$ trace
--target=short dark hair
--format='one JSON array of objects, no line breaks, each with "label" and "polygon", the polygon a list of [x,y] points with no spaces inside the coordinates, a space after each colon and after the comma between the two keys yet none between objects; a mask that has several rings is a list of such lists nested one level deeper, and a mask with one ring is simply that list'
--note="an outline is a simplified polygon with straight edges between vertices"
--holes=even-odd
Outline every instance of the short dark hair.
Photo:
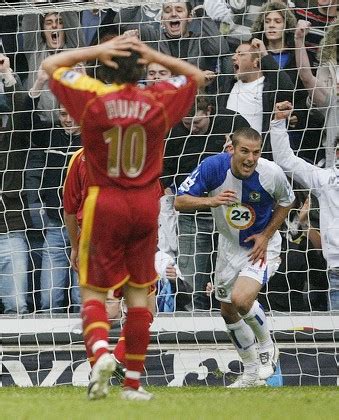
[{"label": "short dark hair", "polygon": [[194,116],[200,111],[206,114],[207,114],[209,111],[212,115],[214,110],[214,105],[213,98],[207,95],[197,95],[195,99],[194,103],[186,117],[192,117]]},{"label": "short dark hair", "polygon": [[[52,11],[44,14],[40,14],[39,17],[40,34],[44,42],[46,42],[46,37],[44,29],[45,20],[47,16],[54,15],[62,16],[60,14],[60,12],[56,11]],[[65,37],[66,39],[67,30],[65,33]]]},{"label": "short dark hair", "polygon": [[[192,12],[193,8],[191,2],[187,0],[188,1],[183,0],[185,1],[178,1],[178,3],[185,3],[187,10],[187,15],[190,16]],[[165,0],[162,5],[162,11],[163,11],[165,6],[166,6],[167,3],[172,3],[170,2]]]},{"label": "short dark hair", "polygon": [[262,138],[260,134],[254,129],[250,127],[243,127],[238,129],[232,134],[231,138],[233,147],[236,147],[239,143],[240,138],[245,138],[250,139],[256,141],[262,142]]},{"label": "short dark hair", "polygon": [[99,65],[96,71],[96,78],[100,80],[105,83],[111,84],[112,83],[116,83],[120,84],[125,83],[135,83],[139,81],[143,77],[144,73],[144,65],[138,64],[138,59],[141,57],[140,54],[134,51],[131,51],[131,55],[128,57],[117,57],[113,59],[118,65],[117,69],[109,67],[103,64]]},{"label": "short dark hair", "polygon": [[250,48],[250,50],[252,61],[255,59],[259,59],[261,58],[261,54],[253,47],[252,42],[253,38],[249,39],[251,40],[246,41],[242,41],[239,45],[248,45]]}]

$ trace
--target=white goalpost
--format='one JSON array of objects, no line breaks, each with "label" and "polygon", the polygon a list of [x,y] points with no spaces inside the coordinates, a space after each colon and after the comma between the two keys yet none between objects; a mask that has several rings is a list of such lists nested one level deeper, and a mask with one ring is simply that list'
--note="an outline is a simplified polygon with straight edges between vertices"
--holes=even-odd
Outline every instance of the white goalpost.
[{"label": "white goalpost", "polygon": [[[139,21],[129,22],[142,34],[146,24],[161,29],[160,15],[163,0],[33,1],[1,1],[0,9],[0,386],[51,386],[67,384],[87,387],[90,369],[83,343],[78,290],[75,274],[70,267],[70,246],[62,216],[62,187],[70,156],[80,147],[80,143],[61,146],[53,142],[66,131],[60,120],[61,105],[55,101],[39,68],[42,58],[63,48],[76,48],[96,42],[107,35],[122,33],[125,28],[118,11],[139,6]],[[178,278],[172,281],[162,278],[159,282],[156,314],[151,329],[151,342],[142,379],[145,384],[163,386],[228,385],[243,368],[228,336],[213,293],[206,285],[213,284],[218,233],[214,225],[208,232],[201,227],[199,216],[195,216],[192,232],[180,232],[177,212],[172,208],[171,218],[176,222],[176,238],[165,237],[172,232],[167,225],[162,230],[164,248],[178,268]],[[267,381],[268,386],[339,385],[339,311],[332,311],[328,303],[329,289],[328,268],[320,249],[312,245],[305,226],[298,224],[300,210],[310,191],[295,183],[292,172],[291,182],[301,198],[282,230],[284,244],[281,256],[282,262],[271,282],[261,292],[259,301],[265,309],[271,334],[280,351],[280,361],[276,374]],[[209,36],[220,41],[220,53],[206,57],[217,77],[205,94],[214,110],[211,119],[223,116],[218,98],[224,93],[225,76],[232,74],[232,42],[237,39],[242,27],[246,27],[243,42],[249,33],[248,19],[254,21],[263,2],[244,2],[244,11],[240,12],[228,5],[229,14],[224,20],[215,18],[214,25],[220,33]],[[298,118],[305,118],[307,128],[292,128],[291,140],[295,153],[308,160],[313,156],[318,166],[322,166],[327,158],[326,150],[336,148],[324,140],[326,133],[338,131],[338,116],[326,125],[328,110],[323,121],[309,99],[309,108],[298,109]],[[182,160],[190,158],[198,164],[201,158],[216,153],[209,150],[208,135],[199,153],[189,146],[187,139],[169,135],[165,143],[165,163],[171,168],[163,180],[184,179],[190,172],[181,172]],[[203,38],[202,24],[212,3],[203,11],[204,1],[190,1],[195,11],[191,24],[197,38]],[[43,16],[60,12],[63,36],[58,28],[50,29],[52,48],[46,44],[46,33],[42,29]],[[120,307],[111,313],[112,327],[109,335],[112,348],[117,342],[123,320],[123,307],[119,302]],[[312,201],[307,223],[319,229],[319,204]],[[230,48],[224,57],[221,51],[222,40],[229,41]],[[307,0],[304,9],[314,13],[316,2]],[[291,95],[297,102],[301,87],[296,85]],[[59,200],[59,206],[48,200],[52,192]],[[217,132],[219,142],[231,132]],[[204,306],[197,306],[196,296],[203,296]],[[307,136],[315,134],[313,144],[306,144]],[[204,288],[197,288],[197,278],[203,279]],[[177,141],[178,146],[168,148],[169,141]],[[203,250],[196,243],[210,242]],[[178,47],[179,55],[186,51],[184,47]],[[219,0],[216,5],[221,11],[223,6]],[[203,56],[194,57],[201,64]],[[189,264],[193,264],[193,272],[188,271]],[[294,67],[297,76],[301,70]],[[113,378],[112,385],[119,383]]]}]

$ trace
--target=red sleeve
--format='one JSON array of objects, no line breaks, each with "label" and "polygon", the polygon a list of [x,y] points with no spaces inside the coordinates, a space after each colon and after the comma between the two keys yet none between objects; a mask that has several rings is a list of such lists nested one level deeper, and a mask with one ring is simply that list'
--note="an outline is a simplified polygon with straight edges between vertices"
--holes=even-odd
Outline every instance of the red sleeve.
[{"label": "red sleeve", "polygon": [[79,123],[81,123],[82,116],[89,101],[93,99],[105,89],[105,85],[101,82],[90,77],[82,74],[72,69],[72,68],[63,67],[56,70],[49,82],[50,88],[53,93],[58,99],[61,104],[63,104],[73,118]]},{"label": "red sleeve", "polygon": [[197,85],[193,77],[179,76],[170,79],[169,81],[156,83],[149,88],[156,97],[156,99],[163,103],[166,114],[169,127],[168,129],[180,122],[180,120],[186,116],[190,110],[194,102],[197,91]]},{"label": "red sleeve", "polygon": [[83,154],[83,149],[81,149],[75,153],[70,161],[68,168],[67,175],[64,183],[63,194],[63,204],[65,211],[69,214],[77,214],[80,209],[82,205],[83,197],[83,181],[81,178],[80,169],[81,161]]}]

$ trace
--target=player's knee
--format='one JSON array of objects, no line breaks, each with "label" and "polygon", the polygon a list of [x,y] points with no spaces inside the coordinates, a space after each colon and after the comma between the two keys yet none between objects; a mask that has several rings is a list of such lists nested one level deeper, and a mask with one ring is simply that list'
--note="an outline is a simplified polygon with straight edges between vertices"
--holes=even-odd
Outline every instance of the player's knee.
[{"label": "player's knee", "polygon": [[143,288],[138,288],[132,286],[128,284],[124,286],[124,296],[126,300],[126,303],[129,308],[132,307],[147,307],[148,305],[148,289],[147,287]]},{"label": "player's knee", "polygon": [[253,302],[250,301],[243,293],[239,292],[234,292],[236,293],[232,293],[231,299],[232,303],[236,309],[239,314],[244,315],[248,313],[251,308]]}]

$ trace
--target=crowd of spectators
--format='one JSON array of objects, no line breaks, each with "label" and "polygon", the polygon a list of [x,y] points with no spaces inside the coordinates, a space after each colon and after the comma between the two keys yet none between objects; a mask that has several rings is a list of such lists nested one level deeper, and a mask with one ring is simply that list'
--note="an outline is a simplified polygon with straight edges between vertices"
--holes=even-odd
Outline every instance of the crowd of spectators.
[{"label": "crowd of spectators", "polygon": [[[71,267],[69,240],[63,217],[62,191],[68,164],[72,156],[81,146],[81,132],[67,112],[48,89],[48,76],[39,68],[43,59],[62,50],[95,44],[124,33],[138,37],[164,53],[187,60],[206,72],[206,88],[198,94],[192,111],[166,136],[164,152],[163,192],[159,222],[158,265],[161,279],[159,283],[158,308],[162,311],[208,311],[219,305],[213,298],[213,281],[218,235],[210,212],[178,213],[173,208],[174,197],[181,182],[205,157],[228,150],[233,133],[237,128],[251,126],[263,136],[263,157],[273,160],[270,139],[270,126],[275,104],[284,101],[292,102],[294,110],[288,121],[288,134],[291,147],[296,155],[314,165],[329,168],[336,164],[335,151],[339,135],[338,95],[339,71],[336,59],[337,0],[306,0],[282,1],[234,0],[166,1],[161,4],[88,10],[39,13],[39,7],[45,3],[35,0],[33,14],[0,16],[0,295],[0,314],[11,314],[79,312],[80,302],[76,274]],[[328,307],[328,265],[321,252],[321,241],[316,239],[319,228],[319,206],[313,192],[293,183],[294,190],[298,192],[294,210],[282,230],[283,248],[280,267],[261,294],[261,302],[266,310],[289,311],[327,311]],[[142,83],[153,83],[173,76],[167,69],[156,64],[149,64]],[[95,75],[96,63],[79,63],[79,70]],[[165,278],[168,265],[177,267],[178,277]]]}]

